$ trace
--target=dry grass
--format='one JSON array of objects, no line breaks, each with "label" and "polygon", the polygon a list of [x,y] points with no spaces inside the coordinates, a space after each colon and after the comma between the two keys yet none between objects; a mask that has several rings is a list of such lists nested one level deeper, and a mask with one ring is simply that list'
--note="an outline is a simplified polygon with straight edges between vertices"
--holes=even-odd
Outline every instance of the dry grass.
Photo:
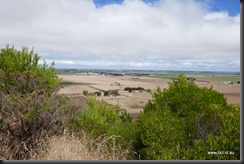
[{"label": "dry grass", "polygon": [[55,136],[49,139],[49,140],[45,146],[40,150],[41,153],[37,156],[34,157],[30,160],[126,160],[127,155],[130,154],[128,150],[121,152],[121,147],[117,146],[115,146],[115,143],[110,146],[107,145],[106,142],[109,138],[104,137],[100,137],[95,139],[84,133],[83,133],[80,139],[72,134],[65,134],[61,136]]}]

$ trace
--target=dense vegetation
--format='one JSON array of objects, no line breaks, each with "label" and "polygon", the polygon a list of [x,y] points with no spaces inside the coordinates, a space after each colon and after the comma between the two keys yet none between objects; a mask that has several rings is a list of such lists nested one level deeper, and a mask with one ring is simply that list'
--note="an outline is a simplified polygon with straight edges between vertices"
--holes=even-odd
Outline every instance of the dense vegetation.
[{"label": "dense vegetation", "polygon": [[61,134],[66,125],[70,122],[72,112],[75,108],[68,102],[67,98],[56,94],[56,93],[60,86],[59,85],[60,80],[55,76],[54,63],[49,68],[46,63],[41,64],[37,63],[40,59],[38,55],[24,47],[21,51],[17,50],[12,47],[7,46],[5,49],[1,49],[0,54],[0,132],[0,159],[12,160],[15,159],[28,159],[38,154],[38,147],[49,137],[53,135]]},{"label": "dense vegetation", "polygon": [[[95,98],[91,97],[88,100],[88,105],[86,109],[80,114],[73,118],[73,122],[70,124],[70,128],[77,133],[85,131],[85,132],[93,137],[98,138],[104,136],[108,138],[107,143],[109,145],[114,145],[118,147],[121,147],[120,152],[126,152],[123,150],[128,150],[129,152],[133,152],[133,148],[132,141],[135,137],[135,124],[132,120],[131,114],[124,112],[120,113],[119,106],[108,106],[105,101],[100,102],[102,103],[97,103]],[[132,154],[127,153],[128,158],[132,158]]]},{"label": "dense vegetation", "polygon": [[[177,79],[169,84],[169,88],[162,90],[158,87],[152,95],[153,99],[149,101],[145,107],[144,113],[140,113],[137,124],[139,137],[137,149],[143,159],[226,159],[240,159],[240,105],[228,105],[224,96],[211,88],[199,87],[191,81],[187,81],[184,75],[181,74]],[[212,152],[216,152],[219,154],[209,154]],[[231,150],[234,154],[229,154]]]},{"label": "dense vegetation", "polygon": [[[55,76],[54,62],[50,67],[46,63],[40,64],[39,61],[40,57],[32,50],[28,52],[28,48],[24,48],[20,51],[15,49],[7,45],[5,49],[1,49],[0,54],[0,147],[0,159],[29,159],[38,154],[39,148],[49,136],[56,136],[61,135],[65,129],[76,135],[82,141],[84,138],[84,132],[89,136],[96,138],[96,142],[102,142],[112,148],[117,147],[116,152],[130,159],[170,160],[195,159],[199,160],[208,159],[240,159],[240,105],[234,104],[227,104],[223,94],[219,93],[211,88],[200,88],[192,81],[187,80],[185,76],[181,74],[170,83],[168,88],[163,90],[158,88],[152,92],[152,100],[148,101],[143,112],[139,114],[138,119],[133,120],[130,114],[126,112],[120,112],[120,106],[108,106],[105,101],[97,102],[95,98],[90,96],[87,100],[88,104],[85,109],[80,109],[72,104],[67,97],[56,94],[60,87],[60,81],[62,80]],[[96,147],[100,144],[93,144]]]}]

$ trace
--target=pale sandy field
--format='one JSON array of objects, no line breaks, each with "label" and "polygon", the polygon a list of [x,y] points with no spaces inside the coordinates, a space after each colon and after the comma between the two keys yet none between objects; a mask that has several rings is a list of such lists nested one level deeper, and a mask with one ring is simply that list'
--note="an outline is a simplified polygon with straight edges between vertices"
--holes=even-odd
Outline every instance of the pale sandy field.
[{"label": "pale sandy field", "polygon": [[[142,87],[146,89],[150,89],[154,90],[158,86],[161,88],[168,88],[168,82],[172,81],[169,79],[165,79],[146,77],[121,76],[109,76],[94,74],[89,76],[83,75],[58,75],[65,81],[69,81],[77,84],[74,85],[68,85],[63,88],[59,91],[60,94],[64,94],[70,96],[83,96],[83,90],[90,92],[98,91],[99,89],[104,90],[114,89],[118,89],[120,96],[102,97],[104,96],[98,97],[97,96],[97,100],[105,99],[108,104],[115,105],[119,104],[122,110],[126,110],[132,114],[138,113],[142,110],[144,106],[151,97],[150,93],[146,92],[135,92],[129,93],[128,91],[124,91],[124,87]],[[216,82],[201,82],[195,81],[196,84],[202,87],[204,86],[209,87],[212,85],[214,89],[221,93],[223,93],[227,99],[227,103],[240,103],[240,84],[235,83],[230,85],[226,85]]]}]

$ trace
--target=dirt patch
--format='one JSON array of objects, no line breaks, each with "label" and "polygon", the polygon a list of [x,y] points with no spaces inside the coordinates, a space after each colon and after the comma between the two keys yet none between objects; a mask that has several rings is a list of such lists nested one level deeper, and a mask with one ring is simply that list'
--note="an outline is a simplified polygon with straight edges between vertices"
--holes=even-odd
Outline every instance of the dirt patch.
[{"label": "dirt patch", "polygon": [[232,84],[224,85],[220,83],[215,82],[212,82],[208,83],[195,83],[198,85],[202,87],[210,87],[212,86],[214,90],[219,91],[217,92],[223,93],[226,98],[227,98],[227,102],[230,104],[231,103],[235,103],[240,104],[240,84]]},{"label": "dirt patch", "polygon": [[231,104],[231,103],[234,104],[234,103],[238,104],[242,103],[240,101],[240,93],[223,93],[227,99],[227,102]]}]

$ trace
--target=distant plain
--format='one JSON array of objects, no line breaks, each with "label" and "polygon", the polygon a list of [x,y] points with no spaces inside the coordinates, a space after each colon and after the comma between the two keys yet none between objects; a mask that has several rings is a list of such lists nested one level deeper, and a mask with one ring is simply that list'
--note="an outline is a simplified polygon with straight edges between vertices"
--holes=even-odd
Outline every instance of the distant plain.
[{"label": "distant plain", "polygon": [[[113,105],[120,105],[121,110],[125,110],[133,115],[137,115],[141,111],[142,111],[145,105],[152,97],[150,93],[145,91],[141,92],[137,91],[133,92],[124,91],[124,87],[142,87],[145,89],[151,89],[152,91],[159,87],[162,89],[168,87],[168,83],[173,81],[172,79],[176,78],[179,72],[145,72],[149,75],[137,76],[135,71],[128,74],[128,72],[124,71],[118,71],[125,76],[115,76],[100,72],[82,71],[78,72],[70,71],[66,71],[64,72],[60,71],[56,73],[62,80],[63,88],[60,89],[59,94],[63,94],[68,96],[72,98],[75,102],[81,106],[84,106],[86,96],[84,96],[83,91],[93,92],[100,91],[115,89],[119,91],[120,96],[97,96],[97,101],[105,100],[108,104]],[[228,103],[235,103],[240,104],[240,74],[236,73],[232,73],[200,72],[185,72],[186,77],[190,77],[195,78],[195,82],[198,86],[203,87],[209,87],[213,86],[213,89],[221,93],[223,93],[226,98]]]}]

